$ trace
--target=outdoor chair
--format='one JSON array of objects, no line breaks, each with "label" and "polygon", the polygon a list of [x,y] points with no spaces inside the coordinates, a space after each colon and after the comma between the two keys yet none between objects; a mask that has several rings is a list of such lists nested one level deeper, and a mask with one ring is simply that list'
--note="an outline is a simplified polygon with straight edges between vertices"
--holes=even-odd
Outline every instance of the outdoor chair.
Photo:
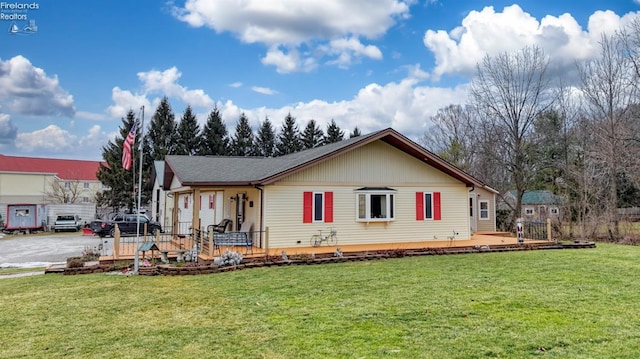
[{"label": "outdoor chair", "polygon": [[214,225],[210,225],[208,229],[218,233],[224,233],[227,231],[227,227],[231,225],[232,223],[231,219],[224,219],[218,224]]}]

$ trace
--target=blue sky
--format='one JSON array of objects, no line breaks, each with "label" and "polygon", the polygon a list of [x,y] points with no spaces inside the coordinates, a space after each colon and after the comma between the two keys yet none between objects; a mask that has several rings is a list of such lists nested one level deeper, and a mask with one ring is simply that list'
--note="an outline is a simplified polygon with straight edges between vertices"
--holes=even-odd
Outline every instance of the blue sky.
[{"label": "blue sky", "polygon": [[144,105],[147,124],[161,96],[167,95],[178,119],[187,104],[192,105],[202,125],[212,107],[218,106],[231,133],[243,111],[255,129],[267,116],[278,129],[289,111],[296,119],[301,130],[312,117],[324,128],[333,118],[347,133],[357,126],[363,133],[391,127],[416,140],[430,127],[429,117],[438,109],[453,103],[464,103],[476,64],[483,56],[518,50],[527,45],[539,45],[549,57],[552,71],[567,75],[570,82],[575,63],[595,57],[601,33],[611,33],[640,15],[640,4],[635,0],[599,1],[539,1],[297,0],[186,0],[166,2],[146,0],[130,1],[45,0],[39,1],[0,1],[0,154],[22,156],[101,160],[101,148],[118,133],[120,119],[129,108],[137,111]]}]

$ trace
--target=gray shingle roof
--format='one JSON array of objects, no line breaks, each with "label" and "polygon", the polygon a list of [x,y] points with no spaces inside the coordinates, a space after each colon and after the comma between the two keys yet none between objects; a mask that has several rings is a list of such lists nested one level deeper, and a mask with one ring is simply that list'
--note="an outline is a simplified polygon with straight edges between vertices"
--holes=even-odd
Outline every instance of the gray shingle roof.
[{"label": "gray shingle roof", "polygon": [[382,140],[434,167],[456,178],[470,186],[478,186],[486,188],[491,191],[497,192],[475,178],[452,165],[392,129],[383,130],[283,156],[266,158],[262,157],[199,156],[181,156],[171,155],[165,157],[164,188],[168,190],[174,175],[183,186],[200,185],[247,185],[268,184],[290,173],[343,153],[351,148],[355,148],[377,140]]},{"label": "gray shingle roof", "polygon": [[[186,185],[197,184],[245,184],[261,182],[272,177],[323,157],[337,152],[341,149],[352,145],[376,134],[377,132],[314,148],[278,157],[247,157],[225,156],[187,156],[169,155],[165,157],[165,161],[181,182]],[[165,175],[169,174],[165,170]],[[170,185],[165,182],[165,186]]]}]

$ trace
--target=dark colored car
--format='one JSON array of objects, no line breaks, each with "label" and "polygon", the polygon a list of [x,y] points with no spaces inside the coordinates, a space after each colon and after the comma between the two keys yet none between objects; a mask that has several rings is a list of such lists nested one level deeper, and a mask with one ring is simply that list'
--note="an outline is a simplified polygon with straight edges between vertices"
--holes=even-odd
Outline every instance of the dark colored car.
[{"label": "dark colored car", "polygon": [[115,233],[115,224],[117,224],[121,234],[136,234],[137,220],[138,216],[140,217],[140,226],[139,233],[141,234],[144,232],[145,224],[147,225],[147,234],[154,235],[159,232],[163,232],[161,226],[158,222],[152,221],[144,214],[137,215],[135,214],[119,214],[114,216],[112,220],[108,221],[95,221],[91,223],[90,228],[96,234],[101,237],[109,236],[113,237]]}]

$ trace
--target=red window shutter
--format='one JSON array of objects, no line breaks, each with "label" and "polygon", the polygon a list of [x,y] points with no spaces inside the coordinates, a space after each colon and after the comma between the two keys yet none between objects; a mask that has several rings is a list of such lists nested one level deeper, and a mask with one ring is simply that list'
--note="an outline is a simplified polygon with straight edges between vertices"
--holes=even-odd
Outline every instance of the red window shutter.
[{"label": "red window shutter", "polygon": [[434,220],[441,220],[441,193],[439,192],[434,192],[433,195]]},{"label": "red window shutter", "polygon": [[325,222],[328,223],[332,223],[333,221],[333,192],[325,192],[324,195],[325,204],[324,210]]},{"label": "red window shutter", "polygon": [[313,215],[313,193],[311,192],[304,192],[303,195],[303,223],[312,223]]},{"label": "red window shutter", "polygon": [[422,192],[416,192],[416,220],[424,220],[424,193]]}]

